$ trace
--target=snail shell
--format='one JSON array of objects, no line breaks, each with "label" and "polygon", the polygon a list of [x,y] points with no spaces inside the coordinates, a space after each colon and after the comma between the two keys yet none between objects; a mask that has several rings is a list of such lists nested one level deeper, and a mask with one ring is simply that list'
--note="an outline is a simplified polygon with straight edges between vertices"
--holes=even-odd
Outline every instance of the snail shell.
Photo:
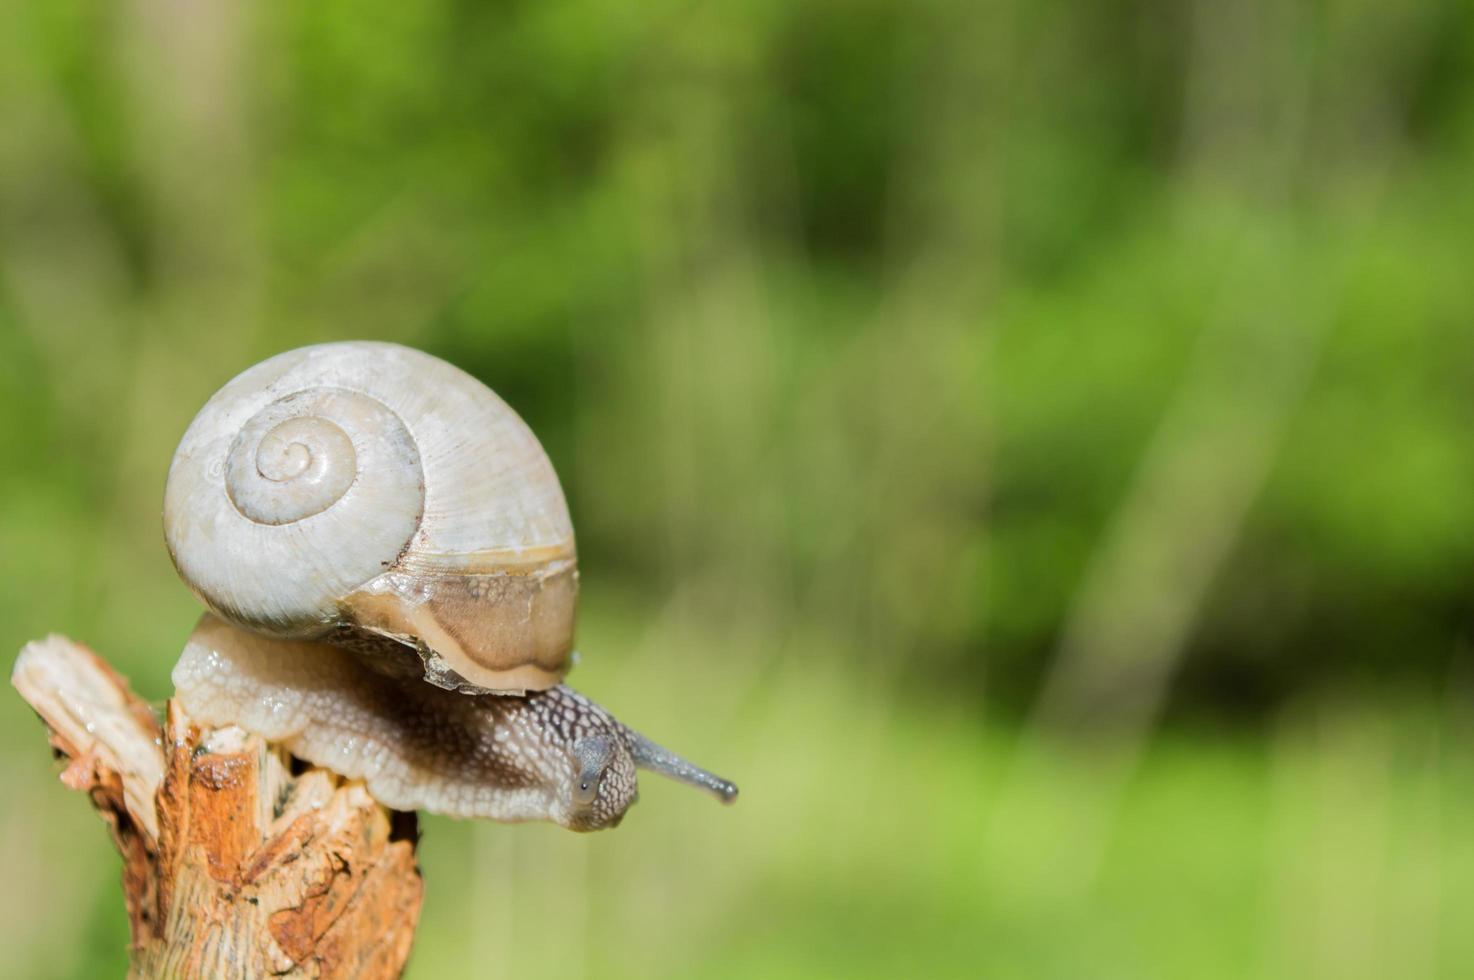
[{"label": "snail shell", "polygon": [[542,690],[553,686],[568,669],[578,582],[573,532],[565,500],[551,463],[527,425],[483,383],[431,355],[389,343],[348,342],[306,347],[278,355],[243,372],[210,399],[187,430],[171,464],[164,501],[164,532],[175,566],[196,595],[221,619],[269,636],[298,640],[322,638],[362,646],[384,636],[417,649],[426,681],[452,689],[495,692]]}]

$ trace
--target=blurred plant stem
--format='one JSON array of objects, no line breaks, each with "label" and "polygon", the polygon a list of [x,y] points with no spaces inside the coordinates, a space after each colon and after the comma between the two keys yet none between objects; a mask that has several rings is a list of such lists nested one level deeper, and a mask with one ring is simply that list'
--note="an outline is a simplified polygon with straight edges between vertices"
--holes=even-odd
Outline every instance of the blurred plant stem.
[{"label": "blurred plant stem", "polygon": [[[1202,329],[1192,361],[1086,571],[1037,708],[998,810],[1006,821],[1014,797],[1035,794],[1030,781],[1053,778],[1041,743],[1067,740],[1048,751],[1082,751],[1091,762],[1089,782],[1076,788],[1073,827],[1041,878],[1079,895],[1094,888],[1124,788],[1138,768],[1173,675],[1197,626],[1205,597],[1236,546],[1311,380],[1328,333],[1334,328],[1348,275],[1346,269],[1313,286],[1303,271],[1303,231],[1296,222],[1310,131],[1305,122],[1314,98],[1308,66],[1293,56],[1303,26],[1290,3],[1264,3],[1228,14],[1221,5],[1203,0],[1193,5],[1196,30],[1185,153],[1188,170],[1256,175],[1241,187],[1238,224],[1247,230],[1221,273],[1218,306]],[[1357,236],[1373,235],[1383,193],[1367,190],[1350,227]],[[1242,61],[1250,57],[1257,89],[1245,100]],[[1384,143],[1379,174],[1384,185],[1396,147]],[[1225,115],[1236,101],[1248,101],[1249,117]],[[1254,15],[1279,25],[1263,32]]]}]

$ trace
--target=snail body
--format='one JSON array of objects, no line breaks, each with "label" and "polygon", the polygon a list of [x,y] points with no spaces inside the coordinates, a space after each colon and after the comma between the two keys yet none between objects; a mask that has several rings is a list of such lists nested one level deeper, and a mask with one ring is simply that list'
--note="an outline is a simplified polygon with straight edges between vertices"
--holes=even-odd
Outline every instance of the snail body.
[{"label": "snail body", "polygon": [[581,831],[616,824],[635,793],[634,765],[627,750],[607,764],[596,782],[597,794],[580,805],[572,782],[583,774],[573,747],[582,740],[602,736],[611,750],[622,748],[621,726],[606,712],[561,685],[526,696],[468,695],[417,682],[402,683],[387,675],[363,669],[346,649],[309,641],[283,641],[243,632],[207,614],[197,627],[173,672],[176,689],[190,717],[207,724],[237,724],[345,777],[361,779],[379,802],[399,810],[425,810],[453,817],[498,819],[507,823],[544,818]]},{"label": "snail body", "polygon": [[285,746],[299,757],[364,783],[385,806],[513,822],[544,818],[578,831],[616,826],[636,796],[636,768],[656,771],[732,802],[737,788],[648,740],[561,682],[571,660],[578,577],[572,523],[553,467],[527,425],[484,384],[437,358],[399,345],[349,341],[290,350],[242,372],[208,401],[185,432],[171,466],[164,501],[165,537],[177,570],[207,609],[174,671],[176,694],[192,717],[213,725],[236,724]]}]

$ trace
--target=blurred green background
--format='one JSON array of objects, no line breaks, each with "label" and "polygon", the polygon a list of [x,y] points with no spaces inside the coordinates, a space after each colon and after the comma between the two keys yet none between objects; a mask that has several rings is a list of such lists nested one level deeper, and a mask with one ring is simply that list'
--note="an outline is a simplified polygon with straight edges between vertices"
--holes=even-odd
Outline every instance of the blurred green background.
[{"label": "blurred green background", "polygon": [[[96,646],[156,699],[198,610],[169,567],[157,518],[168,459],[194,411],[231,375],[280,349],[336,338],[394,339],[443,356],[487,381],[532,423],[564,480],[579,535],[584,584],[577,685],[628,721],[742,784],[736,809],[652,780],[625,826],[602,836],[427,819],[421,855],[429,890],[411,978],[864,976],[1413,978],[1474,976],[1474,288],[1474,8],[1451,0],[1267,0],[644,2],[0,0],[0,649],[55,630]],[[14,695],[1,698],[0,973],[26,978],[120,976],[127,937],[115,855],[87,804],[58,785],[36,720]]]}]

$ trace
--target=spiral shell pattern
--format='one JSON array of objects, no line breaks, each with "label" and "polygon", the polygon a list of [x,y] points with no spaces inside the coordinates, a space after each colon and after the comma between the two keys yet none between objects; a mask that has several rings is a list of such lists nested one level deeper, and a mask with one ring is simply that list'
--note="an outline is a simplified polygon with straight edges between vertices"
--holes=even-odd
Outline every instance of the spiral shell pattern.
[{"label": "spiral shell pattern", "polygon": [[227,383],[201,410],[178,445],[165,493],[164,522],[168,547],[182,578],[212,611],[233,624],[284,639],[334,638],[345,643],[387,638],[419,653],[426,681],[456,690],[541,690],[557,683],[570,662],[577,588],[576,552],[567,507],[551,464],[529,427],[483,383],[440,359],[400,345],[355,341],[304,347],[269,358]]},{"label": "spiral shell pattern", "polygon": [[259,406],[252,403],[275,392],[238,392],[239,397],[209,406],[209,419],[234,418],[249,407],[252,413],[230,432],[200,432],[202,445],[177,456],[166,495],[166,535],[181,573],[207,605],[236,620],[285,635],[313,635],[335,617],[337,600],[390,567],[415,534],[424,509],[424,477],[418,448],[406,424],[390,409],[372,396],[338,387],[322,386],[293,391]]},{"label": "spiral shell pattern", "polygon": [[[226,489],[232,501],[242,515],[257,523],[278,526],[317,515],[339,501],[357,479],[357,457],[351,436],[329,416],[319,414],[322,404],[334,395],[317,391],[289,396],[256,415],[241,432],[231,450],[227,462]],[[341,397],[355,397],[346,392]]]}]

